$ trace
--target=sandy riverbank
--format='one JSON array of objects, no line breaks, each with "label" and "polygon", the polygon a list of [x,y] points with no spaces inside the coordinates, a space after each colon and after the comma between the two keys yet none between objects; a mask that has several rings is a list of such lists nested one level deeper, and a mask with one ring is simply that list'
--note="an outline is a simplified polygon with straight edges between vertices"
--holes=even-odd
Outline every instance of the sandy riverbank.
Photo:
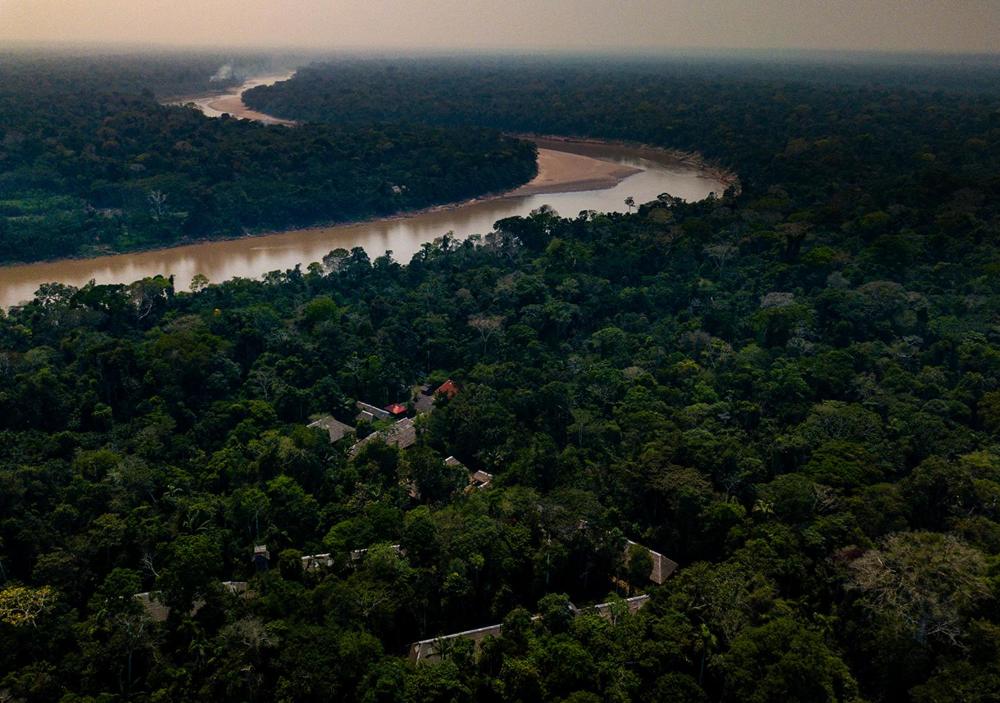
[{"label": "sandy riverbank", "polygon": [[[391,249],[399,260],[407,261],[426,242],[432,241],[446,232],[456,232],[460,238],[472,233],[489,233],[497,219],[525,215],[545,204],[569,215],[585,210],[621,213],[626,196],[645,203],[665,191],[693,201],[738,183],[733,174],[709,166],[696,155],[648,147],[587,140],[517,135],[537,143],[539,172],[531,182],[506,193],[489,194],[461,203],[445,204],[356,223],[341,222],[283,231],[175,243],[172,247],[88,258],[0,266],[0,309],[30,298],[42,283],[57,280],[77,287],[92,279],[100,283],[125,283],[160,273],[176,275],[181,288],[197,272],[219,282],[238,276],[256,277],[267,271],[284,270],[298,264],[319,260],[333,248],[360,246],[374,255]],[[210,105],[229,108],[228,96],[241,94],[233,90],[227,95],[220,94],[170,101],[174,103],[194,104],[208,115],[218,114]],[[260,120],[252,111],[241,115]]]},{"label": "sandy riverbank", "polygon": [[241,95],[227,94],[214,99],[204,101],[207,107],[221,114],[227,113],[236,118],[254,120],[265,124],[294,126],[297,122],[268,115],[251,109],[244,104]]},{"label": "sandy riverbank", "polygon": [[[86,259],[74,259],[0,267],[0,309],[31,298],[41,284],[55,280],[78,287],[93,279],[99,284],[126,283],[157,274],[175,275],[178,288],[183,290],[195,274],[203,274],[216,283],[239,277],[255,278],[269,271],[284,271],[297,265],[320,260],[333,249],[361,247],[373,257],[390,250],[398,261],[407,262],[424,245],[451,231],[459,240],[471,234],[491,232],[496,221],[510,217],[525,216],[544,205],[569,216],[582,211],[623,212],[626,197],[645,203],[665,191],[694,202],[713,192],[720,192],[725,186],[699,170],[665,158],[647,160],[617,146],[578,142],[559,144],[569,155],[583,153],[609,166],[642,167],[616,184],[604,181],[605,188],[580,191],[582,182],[595,178],[595,171],[588,168],[580,173],[563,172],[559,179],[548,172],[553,164],[597,167],[589,161],[551,159],[543,157],[541,177],[547,192],[533,195],[494,194],[458,204],[444,205],[354,224],[342,223],[266,234],[180,243],[173,247]],[[571,185],[559,192],[558,182],[577,182],[576,190]]]},{"label": "sandy riverbank", "polygon": [[[558,140],[550,140],[552,149],[540,143],[538,153],[538,173],[533,180],[499,197],[515,197],[562,192],[579,192],[612,188],[626,178],[643,169],[618,164],[590,155],[563,150]],[[267,124],[294,126],[296,122],[253,110],[243,103],[242,94],[247,90],[262,85],[269,85],[292,78],[294,72],[249,79],[237,88],[225,94],[192,97],[171,101],[177,104],[193,104],[208,116],[217,117],[227,113],[235,118],[255,120]]]},{"label": "sandy riverbank", "polygon": [[192,104],[209,117],[218,117],[227,113],[235,118],[258,121],[264,124],[294,126],[298,122],[273,116],[253,110],[246,105],[242,99],[243,92],[262,85],[270,85],[290,79],[294,75],[294,71],[279,74],[252,78],[229,92],[216,94],[185,97],[169,100],[167,104]]},{"label": "sandy riverbank", "polygon": [[526,184],[506,194],[510,197],[515,197],[557,192],[576,192],[612,188],[626,178],[643,170],[589,156],[539,147],[538,152],[538,172],[535,178]]},{"label": "sandy riverbank", "polygon": [[[601,158],[601,150],[612,145],[632,151],[636,157],[663,163],[676,163],[697,169],[728,186],[739,186],[739,180],[734,174],[716,164],[707,163],[699,154],[655,147],[650,145],[543,135],[519,134],[513,136],[534,141],[538,146],[538,173],[532,181],[507,193],[484,196],[480,199],[495,197],[514,197],[563,192],[580,192],[613,188],[631,175],[641,172],[642,168],[616,163]],[[243,103],[242,94],[249,89],[290,79],[295,71],[252,78],[228,93],[170,101],[176,104],[193,104],[208,116],[217,117],[227,113],[236,118],[253,120],[268,124],[295,126],[297,122],[277,117],[253,110]]]},{"label": "sandy riverbank", "polygon": [[617,140],[546,135],[534,133],[512,133],[511,136],[535,142],[539,149],[546,148],[561,152],[570,151],[584,155],[596,155],[599,159],[601,153],[610,147],[615,147],[619,155],[625,154],[665,165],[676,165],[698,170],[708,177],[718,181],[727,187],[735,187],[738,194],[740,187],[740,180],[736,174],[721,164],[707,160],[699,153],[663,147],[642,143]]}]

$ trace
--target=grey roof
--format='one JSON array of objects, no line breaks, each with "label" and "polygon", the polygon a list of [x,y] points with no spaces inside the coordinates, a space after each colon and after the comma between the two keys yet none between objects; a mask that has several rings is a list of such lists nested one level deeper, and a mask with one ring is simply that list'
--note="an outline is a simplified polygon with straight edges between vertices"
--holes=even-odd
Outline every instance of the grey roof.
[{"label": "grey roof", "polygon": [[433,394],[426,394],[421,391],[416,396],[414,402],[414,407],[418,413],[425,413],[429,412],[433,409],[434,399]]},{"label": "grey roof", "polygon": [[351,447],[349,454],[354,456],[368,443],[380,438],[387,444],[396,446],[403,450],[416,443],[416,428],[412,418],[404,418],[385,429],[370,435],[361,440]]},{"label": "grey roof", "polygon": [[302,568],[306,571],[315,571],[324,568],[329,568],[333,566],[335,562],[331,553],[321,553],[319,554],[305,555],[301,557]]},{"label": "grey roof", "polygon": [[387,430],[385,430],[385,441],[390,444],[396,444],[400,449],[405,449],[416,443],[416,428],[412,418],[404,418],[396,423]]},{"label": "grey roof", "polygon": [[648,579],[653,583],[659,585],[663,583],[678,567],[677,563],[665,556],[659,553],[642,546],[631,540],[626,540],[625,551],[624,557],[627,564],[629,557],[629,552],[632,546],[638,546],[646,549],[652,559],[652,568]]},{"label": "grey roof", "polygon": [[375,418],[384,420],[385,419],[389,419],[393,416],[384,409],[361,401],[356,401],[356,407],[363,413],[369,413]]},{"label": "grey roof", "polygon": [[469,478],[470,484],[475,486],[480,489],[488,486],[491,482],[494,476],[486,471],[478,470],[469,474]]},{"label": "grey roof", "polygon": [[[413,642],[410,646],[409,659],[415,663],[427,662],[441,660],[442,650],[447,648],[446,643],[451,640],[462,639],[471,640],[476,648],[488,637],[498,637],[502,635],[502,624],[497,624],[445,635]],[[648,604],[650,597],[646,595],[640,595],[618,601],[601,603],[588,608],[581,609],[572,604],[570,606],[574,616],[593,613],[607,620],[614,622],[616,615],[616,605],[624,605],[629,614],[634,614]],[[541,616],[535,615],[532,620],[538,620]]]},{"label": "grey roof", "polygon": [[354,432],[354,429],[348,425],[340,422],[331,416],[327,415],[316,420],[308,425],[310,427],[315,427],[326,430],[328,432],[331,443],[338,441],[348,434]]},{"label": "grey roof", "polygon": [[443,461],[446,466],[459,468],[465,471],[468,475],[469,489],[477,488],[481,489],[487,487],[493,479],[493,475],[485,471],[480,470],[472,471],[462,462],[453,456],[449,456]]},{"label": "grey roof", "polygon": [[[133,595],[144,607],[150,618],[157,622],[163,622],[167,620],[171,609],[162,600],[162,593],[157,591],[137,593]],[[224,581],[219,584],[230,593],[247,598],[253,596],[248,589],[248,582],[242,581]],[[191,615],[196,614],[205,604],[204,599],[198,599],[192,604]]]},{"label": "grey roof", "polygon": [[427,384],[421,386],[415,395],[414,400],[414,407],[418,413],[427,413],[433,410],[435,399],[440,391],[447,397],[451,397],[457,392],[457,388],[452,380],[449,379],[432,390],[431,386]]}]

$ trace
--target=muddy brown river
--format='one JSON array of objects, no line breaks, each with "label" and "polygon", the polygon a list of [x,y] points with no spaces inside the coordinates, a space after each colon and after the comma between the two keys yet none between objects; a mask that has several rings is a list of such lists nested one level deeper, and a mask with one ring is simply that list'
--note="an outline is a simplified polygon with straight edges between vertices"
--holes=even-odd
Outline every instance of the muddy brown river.
[{"label": "muddy brown river", "polygon": [[[546,204],[564,216],[576,216],[582,211],[625,212],[625,199],[632,196],[636,203],[648,202],[664,191],[687,200],[701,200],[712,192],[721,193],[726,186],[715,173],[655,151],[602,143],[538,140],[540,151],[540,175],[528,186],[508,194],[377,221],[291,230],[277,233],[185,245],[165,249],[84,259],[63,260],[0,268],[0,306],[6,308],[30,299],[41,284],[54,281],[79,287],[94,279],[98,284],[131,282],[154,274],[173,275],[178,289],[186,289],[197,273],[216,283],[236,277],[256,278],[268,272],[288,269],[320,260],[333,249],[363,247],[373,258],[390,250],[396,260],[406,263],[422,246],[450,232],[460,238],[476,233],[489,233],[497,219],[526,214]],[[239,117],[239,92],[235,96],[217,96],[202,104],[224,106]]]}]

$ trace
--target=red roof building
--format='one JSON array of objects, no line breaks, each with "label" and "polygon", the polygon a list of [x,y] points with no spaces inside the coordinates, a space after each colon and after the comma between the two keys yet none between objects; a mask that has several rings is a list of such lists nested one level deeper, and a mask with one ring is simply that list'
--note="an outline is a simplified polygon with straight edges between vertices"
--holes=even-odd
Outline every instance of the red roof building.
[{"label": "red roof building", "polygon": [[454,397],[459,391],[457,386],[450,378],[439,387],[434,393],[443,395],[450,399]]},{"label": "red roof building", "polygon": [[396,403],[386,406],[385,409],[386,411],[395,416],[405,415],[407,409],[405,405]]}]

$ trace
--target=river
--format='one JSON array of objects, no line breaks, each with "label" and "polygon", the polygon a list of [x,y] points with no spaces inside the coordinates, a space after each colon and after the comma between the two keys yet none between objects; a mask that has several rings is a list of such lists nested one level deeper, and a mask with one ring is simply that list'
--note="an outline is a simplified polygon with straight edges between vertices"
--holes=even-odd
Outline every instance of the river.
[{"label": "river", "polygon": [[[713,172],[654,150],[601,143],[538,139],[540,175],[529,185],[507,194],[370,222],[306,228],[250,237],[193,243],[164,249],[83,259],[70,259],[0,268],[0,307],[5,309],[30,299],[41,284],[55,281],[79,287],[94,279],[97,283],[128,283],[155,274],[174,275],[177,289],[186,289],[197,273],[216,283],[236,277],[256,278],[266,273],[318,261],[335,248],[363,247],[373,258],[390,250],[396,260],[406,263],[423,245],[451,231],[460,238],[476,233],[489,233],[497,219],[527,214],[545,204],[565,216],[577,216],[581,211],[626,212],[625,198],[632,197],[636,203],[648,202],[664,191],[690,201],[706,198],[710,192],[721,193],[726,187]],[[247,84],[230,94],[190,100],[212,117],[220,106],[234,115],[253,117],[238,97]]]},{"label": "river", "polygon": [[172,104],[193,104],[208,117],[218,117],[225,113],[243,118],[256,120],[268,124],[294,125],[294,122],[251,110],[242,102],[242,93],[252,88],[264,85],[268,85],[287,80],[294,75],[294,71],[277,74],[254,77],[247,80],[242,84],[229,92],[199,96],[171,101]]}]

